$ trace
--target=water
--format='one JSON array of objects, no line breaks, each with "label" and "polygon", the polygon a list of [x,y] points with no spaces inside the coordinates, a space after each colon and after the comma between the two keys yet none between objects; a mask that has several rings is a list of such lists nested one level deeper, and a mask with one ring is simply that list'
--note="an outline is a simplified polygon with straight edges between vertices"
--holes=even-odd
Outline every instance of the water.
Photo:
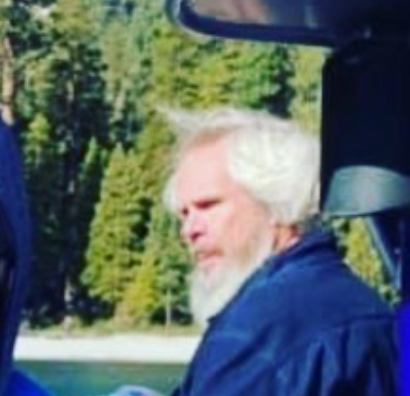
[{"label": "water", "polygon": [[52,362],[43,361],[39,362],[19,362],[17,365],[33,378],[37,380],[52,393],[57,396],[93,396],[106,395],[121,386],[125,385],[136,384],[152,388],[167,395],[179,382],[184,372],[185,367],[181,365],[147,364],[124,363],[66,362]]}]

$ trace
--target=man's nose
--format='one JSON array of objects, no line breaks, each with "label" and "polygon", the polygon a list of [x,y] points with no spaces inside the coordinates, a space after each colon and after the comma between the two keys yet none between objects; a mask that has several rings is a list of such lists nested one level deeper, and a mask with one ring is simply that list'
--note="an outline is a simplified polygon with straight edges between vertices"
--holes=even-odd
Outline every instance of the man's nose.
[{"label": "man's nose", "polygon": [[182,238],[187,245],[193,244],[203,235],[204,231],[204,225],[203,221],[199,216],[195,214],[191,214],[184,219],[182,226],[181,232]]}]

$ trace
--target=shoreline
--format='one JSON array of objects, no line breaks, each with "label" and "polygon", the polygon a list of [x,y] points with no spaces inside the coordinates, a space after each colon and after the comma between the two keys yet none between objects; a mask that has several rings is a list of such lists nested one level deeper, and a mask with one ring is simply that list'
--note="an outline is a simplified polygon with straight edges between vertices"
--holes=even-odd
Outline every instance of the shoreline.
[{"label": "shoreline", "polygon": [[200,341],[201,336],[168,336],[137,334],[127,334],[125,335],[116,335],[92,337],[56,337],[21,335],[17,338],[14,355],[16,361],[42,361],[101,362],[148,363],[186,364],[191,360]]}]

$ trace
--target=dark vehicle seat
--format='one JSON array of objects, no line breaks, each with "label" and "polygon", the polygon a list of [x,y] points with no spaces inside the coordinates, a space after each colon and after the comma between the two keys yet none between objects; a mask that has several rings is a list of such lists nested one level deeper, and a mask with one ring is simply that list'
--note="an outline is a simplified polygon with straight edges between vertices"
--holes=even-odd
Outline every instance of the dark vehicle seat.
[{"label": "dark vehicle seat", "polygon": [[13,130],[0,121],[0,396],[35,395],[43,394],[39,388],[21,374],[17,374],[13,369],[13,351],[19,324],[21,310],[28,279],[31,253],[31,229],[26,196],[20,169],[19,156]]}]

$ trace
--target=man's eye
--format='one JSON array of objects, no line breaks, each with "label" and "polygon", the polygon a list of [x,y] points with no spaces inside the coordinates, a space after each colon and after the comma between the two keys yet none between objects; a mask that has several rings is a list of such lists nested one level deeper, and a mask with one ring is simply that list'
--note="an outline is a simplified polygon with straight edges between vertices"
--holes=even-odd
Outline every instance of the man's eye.
[{"label": "man's eye", "polygon": [[199,201],[197,207],[200,209],[210,209],[216,206],[220,201],[217,199],[208,199],[210,200]]}]

